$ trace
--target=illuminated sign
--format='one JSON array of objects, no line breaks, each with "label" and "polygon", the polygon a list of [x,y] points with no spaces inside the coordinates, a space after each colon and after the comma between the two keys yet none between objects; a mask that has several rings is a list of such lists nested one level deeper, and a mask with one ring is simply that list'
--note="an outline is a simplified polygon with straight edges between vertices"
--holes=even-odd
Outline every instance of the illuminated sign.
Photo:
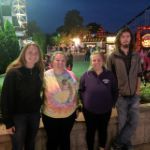
[{"label": "illuminated sign", "polygon": [[142,46],[146,48],[149,48],[150,46],[150,34],[144,34],[146,35],[142,36]]},{"label": "illuminated sign", "polygon": [[109,36],[107,37],[106,38],[106,42],[109,43],[113,43],[111,44],[115,43],[116,37],[114,36]]}]

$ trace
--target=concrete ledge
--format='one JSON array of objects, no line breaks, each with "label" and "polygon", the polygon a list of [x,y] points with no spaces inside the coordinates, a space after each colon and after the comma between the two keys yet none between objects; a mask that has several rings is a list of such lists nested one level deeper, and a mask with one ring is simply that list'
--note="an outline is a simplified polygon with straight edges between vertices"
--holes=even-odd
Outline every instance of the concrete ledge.
[{"label": "concrete ledge", "polygon": [[[143,104],[141,105],[140,106],[140,118],[138,127],[132,139],[133,143],[134,146],[135,144],[135,150],[150,150],[150,104]],[[71,150],[86,150],[85,133],[86,128],[85,125],[84,119],[81,113],[74,125],[71,135]],[[110,122],[109,121],[108,138],[108,148],[116,135],[117,129],[117,115],[115,110],[113,110],[112,116]],[[46,150],[46,146],[45,148],[46,142],[46,134],[42,124],[41,122],[37,137],[36,138],[36,150]],[[6,132],[2,134],[0,131],[0,150],[11,150],[11,141],[10,134],[9,136]],[[97,143],[97,139],[96,137],[95,142]],[[97,147],[97,144],[94,144],[96,145]]]}]

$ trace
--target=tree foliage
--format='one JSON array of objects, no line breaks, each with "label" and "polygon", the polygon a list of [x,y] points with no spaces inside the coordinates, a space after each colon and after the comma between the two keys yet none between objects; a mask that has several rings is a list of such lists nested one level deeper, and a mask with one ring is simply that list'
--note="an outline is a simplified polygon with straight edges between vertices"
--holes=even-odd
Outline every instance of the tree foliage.
[{"label": "tree foliage", "polygon": [[71,32],[71,31],[82,27],[83,25],[83,18],[84,17],[80,16],[80,12],[79,11],[74,9],[75,10],[71,10],[67,12],[64,20],[64,27],[66,31]]},{"label": "tree foliage", "polygon": [[29,23],[28,21],[27,28],[27,35],[28,37],[32,37],[33,35],[33,34],[37,33],[41,33],[41,29],[40,28],[35,21],[30,21]]},{"label": "tree foliage", "polygon": [[46,43],[47,45],[46,40],[46,35],[42,32],[40,28],[35,21],[32,21],[28,23],[27,28],[27,35],[28,37],[32,37],[32,40],[36,42],[41,48],[44,53],[46,52]]},{"label": "tree foliage", "polygon": [[81,16],[79,11],[75,9],[68,11],[65,16],[64,21],[64,25],[61,26],[57,28],[56,33],[61,35],[59,36],[61,37],[55,36],[52,35],[51,39],[50,39],[52,43],[56,43],[58,45],[62,43],[65,44],[67,43],[68,45],[71,41],[71,38],[78,36],[79,36],[83,33],[85,32],[85,27],[83,25],[84,20],[82,16]]},{"label": "tree foliage", "polygon": [[87,27],[91,34],[92,33],[94,34],[97,33],[99,29],[99,28],[102,26],[94,22],[90,23],[87,25]]},{"label": "tree foliage", "polygon": [[9,64],[16,58],[19,52],[19,43],[15,33],[15,30],[12,24],[8,21],[7,20],[4,24],[4,30],[0,29],[0,42],[1,40],[0,49],[0,73],[4,73],[6,69],[6,68],[8,65]]},{"label": "tree foliage", "polygon": [[33,33],[32,38],[32,40],[36,42],[40,47],[45,54],[46,50],[46,36],[41,32],[37,33]]},{"label": "tree foliage", "polygon": [[81,16],[79,11],[74,9],[75,10],[71,10],[66,13],[64,20],[64,25],[61,26],[57,28],[56,32],[59,33],[70,35],[70,34],[73,35],[77,35],[78,33],[78,31],[82,30],[83,26],[83,21],[84,21],[82,16]]}]

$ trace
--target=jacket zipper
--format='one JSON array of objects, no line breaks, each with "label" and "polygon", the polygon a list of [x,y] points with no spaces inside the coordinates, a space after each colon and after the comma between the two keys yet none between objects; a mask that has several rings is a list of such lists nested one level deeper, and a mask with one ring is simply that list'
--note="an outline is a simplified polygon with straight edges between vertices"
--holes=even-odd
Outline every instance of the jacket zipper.
[{"label": "jacket zipper", "polygon": [[128,82],[130,94],[131,97],[131,88],[129,78],[129,74],[128,76]]},{"label": "jacket zipper", "polygon": [[[131,97],[131,89],[129,76],[130,71],[129,69],[129,74],[126,69],[126,73],[128,78],[128,82],[130,94]],[[132,60],[131,59],[131,61],[132,61]],[[124,64],[125,64],[125,63],[124,62]],[[131,68],[130,67],[130,69],[131,69]]]}]

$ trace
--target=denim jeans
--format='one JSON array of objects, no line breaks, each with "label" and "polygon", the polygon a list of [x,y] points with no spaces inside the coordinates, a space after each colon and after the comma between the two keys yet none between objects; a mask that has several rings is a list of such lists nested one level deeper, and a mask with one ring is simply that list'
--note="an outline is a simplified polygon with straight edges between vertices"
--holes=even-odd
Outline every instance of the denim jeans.
[{"label": "denim jeans", "polygon": [[118,114],[118,135],[116,141],[116,143],[124,144],[130,146],[131,144],[131,138],[134,132],[135,131],[138,124],[139,116],[139,103],[140,99],[138,95],[134,95],[136,96],[128,97],[123,97],[121,96],[119,97],[116,105]]},{"label": "denim jeans", "polygon": [[12,138],[13,150],[23,150],[23,146],[24,148],[24,150],[34,150],[35,140],[36,135],[39,128],[40,114],[41,113],[29,113],[25,114],[18,114],[13,116],[13,119],[15,126],[16,131],[15,132],[12,136]]}]

